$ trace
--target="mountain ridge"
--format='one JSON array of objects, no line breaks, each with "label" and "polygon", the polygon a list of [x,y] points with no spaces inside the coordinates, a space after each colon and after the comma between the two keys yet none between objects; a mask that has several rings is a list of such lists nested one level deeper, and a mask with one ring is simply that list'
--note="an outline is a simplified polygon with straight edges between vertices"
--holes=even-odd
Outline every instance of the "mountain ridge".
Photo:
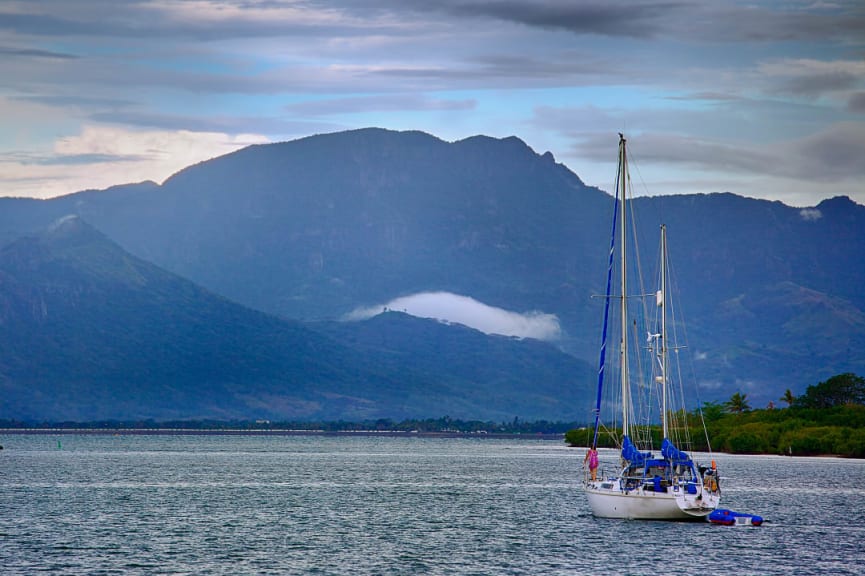
[{"label": "mountain ridge", "polygon": [[[131,255],[76,216],[66,216],[38,234],[19,239],[0,249],[0,382],[3,418],[68,420],[133,419],[197,419],[362,420],[386,417],[425,417],[441,409],[459,417],[482,415],[486,418],[539,417],[549,412],[565,419],[578,411],[573,392],[550,398],[523,392],[530,368],[540,366],[561,376],[586,371],[578,361],[544,344],[539,350],[510,339],[499,341],[496,378],[477,378],[470,365],[447,366],[457,349],[426,351],[416,344],[410,354],[391,347],[385,350],[352,345],[351,332],[364,329],[364,322],[326,331],[243,307]],[[435,322],[392,318],[387,329],[410,335],[406,341],[425,342],[438,328]],[[488,337],[467,328],[459,336],[470,351],[480,349]],[[546,390],[562,388],[561,378],[549,382]]]},{"label": "mountain ridge", "polygon": [[[359,307],[383,304],[399,296],[438,290],[464,295],[507,310],[536,310],[559,317],[565,337],[558,345],[590,364],[596,362],[599,309],[591,295],[603,292],[613,198],[599,189],[590,187],[548,153],[538,154],[517,138],[474,137],[450,143],[424,133],[365,129],[251,147],[183,169],[160,186],[145,183],[98,192],[85,192],[39,203],[4,201],[0,213],[0,244],[70,212],[81,216],[129,252],[245,306],[282,317],[303,320],[334,320]],[[846,197],[829,198],[812,207],[801,208],[724,193],[705,195],[639,197],[635,200],[645,262],[652,262],[658,223],[667,223],[673,264],[683,285],[690,332],[704,358],[699,366],[709,399],[728,397],[734,391],[748,392],[759,404],[774,400],[786,388],[801,390],[828,374],[865,371],[865,363],[856,351],[863,339],[855,319],[865,308],[865,297],[857,287],[865,284],[865,269],[856,265],[865,251],[865,208]],[[786,295],[809,289],[831,304],[838,321],[824,322],[816,299],[806,304],[765,299],[769,289],[790,282]],[[766,311],[751,307],[750,314],[728,316],[736,304],[774,303]],[[834,333],[846,323],[853,327],[847,335]]]}]

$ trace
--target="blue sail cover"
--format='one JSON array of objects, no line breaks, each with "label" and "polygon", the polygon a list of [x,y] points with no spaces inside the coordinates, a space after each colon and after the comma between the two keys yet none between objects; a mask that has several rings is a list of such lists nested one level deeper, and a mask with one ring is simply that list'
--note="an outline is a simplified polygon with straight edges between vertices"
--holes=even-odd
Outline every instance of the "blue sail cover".
[{"label": "blue sail cover", "polygon": [[669,439],[665,438],[662,443],[661,450],[662,456],[674,463],[690,463],[691,459],[687,453],[676,448]]},{"label": "blue sail cover", "polygon": [[651,457],[651,452],[640,452],[630,439],[628,436],[624,436],[622,447],[622,458],[630,463],[631,465],[644,466],[647,459]]},{"label": "blue sail cover", "polygon": [[[605,362],[607,338],[613,267],[615,250],[616,228],[620,199],[619,196],[619,173],[617,170],[616,185],[616,201],[614,205],[612,231],[610,245],[604,309],[602,339],[599,362],[597,393],[595,411],[594,434],[592,445],[593,449],[597,447],[600,428],[600,416],[605,369]],[[621,199],[624,202],[624,195]]]}]

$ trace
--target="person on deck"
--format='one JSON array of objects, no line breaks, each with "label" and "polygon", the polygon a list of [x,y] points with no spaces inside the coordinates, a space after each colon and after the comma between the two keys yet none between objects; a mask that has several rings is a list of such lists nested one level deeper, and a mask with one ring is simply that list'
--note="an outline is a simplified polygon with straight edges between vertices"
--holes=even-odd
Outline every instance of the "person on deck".
[{"label": "person on deck", "polygon": [[588,463],[592,481],[596,481],[597,470],[599,465],[598,454],[596,448],[590,447],[588,450],[584,460],[584,465],[587,461]]}]

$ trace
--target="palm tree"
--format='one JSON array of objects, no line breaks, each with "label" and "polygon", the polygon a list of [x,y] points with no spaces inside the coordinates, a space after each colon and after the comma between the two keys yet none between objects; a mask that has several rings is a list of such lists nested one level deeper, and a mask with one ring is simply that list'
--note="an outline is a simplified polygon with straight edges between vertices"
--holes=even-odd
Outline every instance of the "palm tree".
[{"label": "palm tree", "polygon": [[750,410],[751,408],[747,400],[747,394],[743,394],[739,392],[735,392],[731,397],[729,401],[725,403],[725,406],[729,412],[740,414]]},{"label": "palm tree", "polygon": [[786,403],[790,407],[792,406],[796,399],[792,393],[790,389],[787,389],[784,394],[780,399],[782,401]]}]

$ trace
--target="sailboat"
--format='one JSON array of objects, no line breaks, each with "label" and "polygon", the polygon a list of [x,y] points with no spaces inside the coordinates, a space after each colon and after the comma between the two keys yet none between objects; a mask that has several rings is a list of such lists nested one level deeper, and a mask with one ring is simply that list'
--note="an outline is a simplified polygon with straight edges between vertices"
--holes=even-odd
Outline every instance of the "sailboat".
[{"label": "sailboat", "polygon": [[[688,414],[684,406],[672,409],[674,396],[681,398],[684,386],[672,386],[672,371],[669,362],[671,354],[678,356],[680,348],[668,339],[669,275],[666,227],[661,225],[658,286],[655,292],[644,291],[641,282],[634,281],[635,289],[631,288],[632,278],[640,269],[635,264],[639,251],[634,244],[633,216],[630,210],[630,179],[625,137],[620,133],[615,204],[607,276],[597,394],[594,410],[594,434],[590,449],[596,452],[601,431],[616,440],[620,454],[617,467],[585,475],[584,489],[592,513],[597,517],[656,520],[704,520],[719,504],[718,470],[713,459],[710,466],[699,466],[686,450],[690,446]],[[610,372],[617,373],[618,383],[605,383],[607,339],[618,344],[618,362],[611,363]],[[602,410],[613,410],[611,425],[601,419]],[[642,313],[644,331],[639,330],[636,318]],[[604,394],[608,390],[614,390],[616,395]],[[658,443],[657,433],[659,426],[661,438]],[[674,323],[672,333],[679,334]]]}]

